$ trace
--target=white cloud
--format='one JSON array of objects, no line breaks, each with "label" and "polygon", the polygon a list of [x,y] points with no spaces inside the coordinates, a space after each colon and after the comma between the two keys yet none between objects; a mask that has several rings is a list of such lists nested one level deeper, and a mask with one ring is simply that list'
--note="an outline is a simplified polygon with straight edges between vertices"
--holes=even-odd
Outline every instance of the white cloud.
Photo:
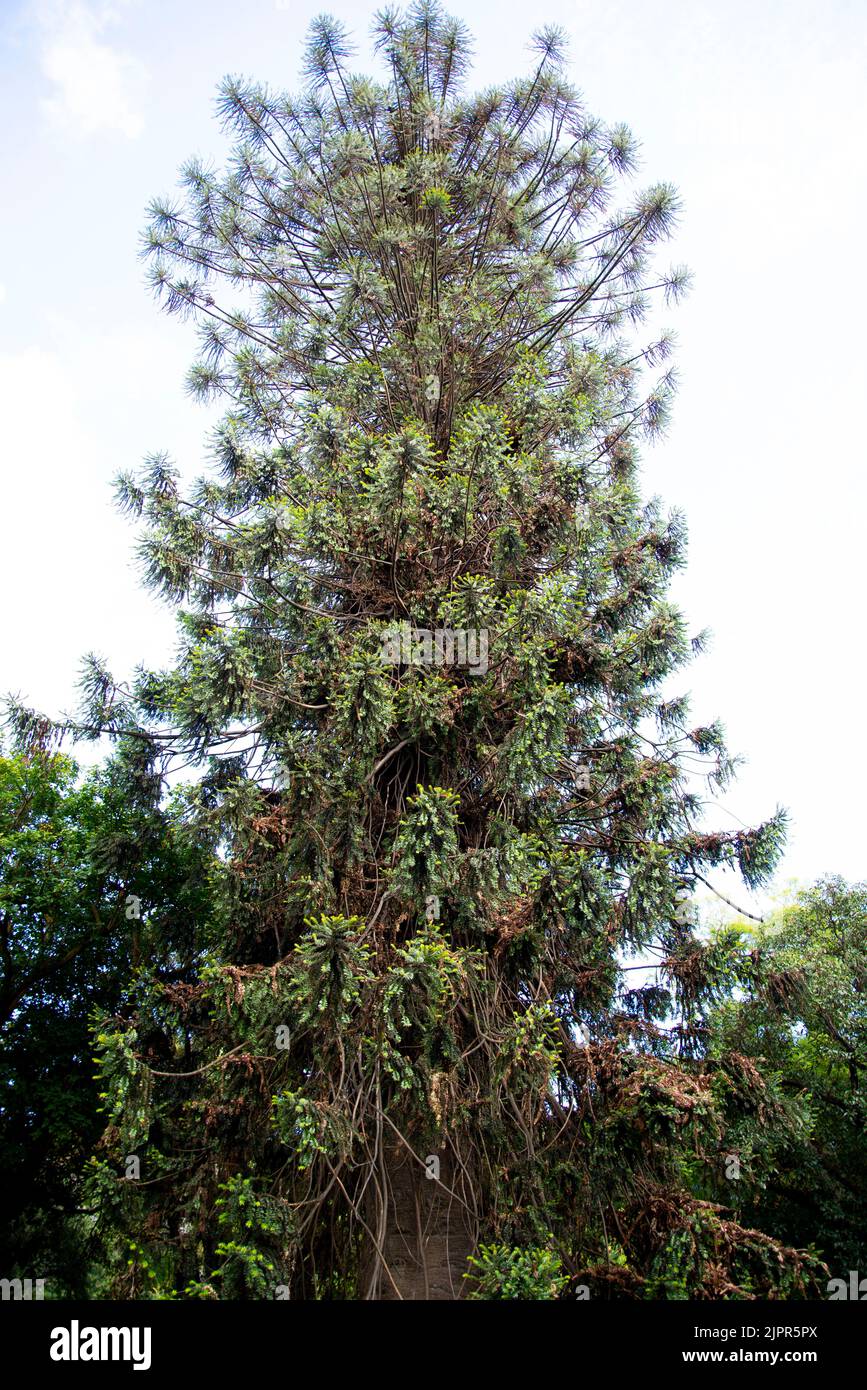
[{"label": "white cloud", "polygon": [[43,73],[51,85],[50,93],[42,102],[43,110],[56,127],[80,136],[88,136],[108,130],[135,139],[145,127],[141,107],[147,71],[137,58],[105,41],[104,32],[118,21],[118,8],[107,4],[89,5],[71,0],[50,0],[37,9],[37,18],[42,34],[40,61]]},{"label": "white cloud", "polygon": [[143,588],[135,561],[136,528],[114,508],[111,478],[119,469],[137,469],[146,453],[165,444],[195,473],[201,469],[202,437],[212,417],[191,409],[182,384],[188,343],[167,344],[156,323],[152,332],[89,333],[82,325],[51,316],[40,318],[41,344],[0,353],[0,415],[4,422],[4,456],[12,462],[4,478],[4,521],[0,551],[0,592],[19,596],[5,605],[3,639],[0,645],[0,697],[8,691],[20,693],[26,703],[53,716],[73,708],[77,701],[75,686],[83,652],[96,649],[120,678],[128,678],[138,663],[160,666],[174,645],[174,613]]}]

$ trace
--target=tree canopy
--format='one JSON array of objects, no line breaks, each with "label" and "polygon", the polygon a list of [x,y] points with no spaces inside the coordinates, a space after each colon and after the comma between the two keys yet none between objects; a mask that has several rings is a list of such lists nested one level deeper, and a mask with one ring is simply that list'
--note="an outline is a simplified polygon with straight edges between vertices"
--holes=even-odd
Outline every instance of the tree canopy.
[{"label": "tree canopy", "polygon": [[93,1066],[93,1023],[96,1016],[130,1008],[144,961],[159,959],[165,976],[182,967],[207,940],[211,862],[159,804],[161,786],[135,746],[119,748],[111,764],[82,778],[70,757],[43,753],[0,758],[0,1179],[2,1269],[29,1277],[36,1268],[55,1291],[85,1297],[97,1248],[84,1215],[84,1169],[105,1126]]}]

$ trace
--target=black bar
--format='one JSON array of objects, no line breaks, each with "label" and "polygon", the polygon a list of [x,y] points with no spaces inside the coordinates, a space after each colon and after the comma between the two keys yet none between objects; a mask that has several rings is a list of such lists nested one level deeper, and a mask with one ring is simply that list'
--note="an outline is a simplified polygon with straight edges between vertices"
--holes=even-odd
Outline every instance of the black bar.
[{"label": "black bar", "polygon": [[[714,1366],[731,1374],[743,1370],[765,1373],[797,1367],[825,1376],[857,1365],[866,1321],[860,1302],[685,1302],[565,1301],[538,1303],[345,1303],[153,1301],[77,1303],[53,1301],[0,1301],[4,1361],[47,1376],[51,1382],[132,1375],[137,1382],[147,1376],[158,1384],[173,1384],[178,1377],[205,1390],[201,1376],[243,1377],[242,1387],[277,1376],[281,1384],[333,1373],[343,1363],[354,1379],[387,1370],[426,1385],[465,1369],[469,1360],[489,1367],[504,1356],[515,1356],[511,1379],[527,1356],[542,1357],[546,1372],[565,1356],[570,1362],[576,1384],[595,1365],[612,1371],[669,1374],[675,1367],[699,1378]],[[128,1359],[85,1360],[91,1349]],[[56,1353],[79,1353],[78,1359],[52,1360],[52,1346]],[[97,1338],[88,1329],[128,1329]],[[421,1339],[406,1347],[406,1334]]]}]

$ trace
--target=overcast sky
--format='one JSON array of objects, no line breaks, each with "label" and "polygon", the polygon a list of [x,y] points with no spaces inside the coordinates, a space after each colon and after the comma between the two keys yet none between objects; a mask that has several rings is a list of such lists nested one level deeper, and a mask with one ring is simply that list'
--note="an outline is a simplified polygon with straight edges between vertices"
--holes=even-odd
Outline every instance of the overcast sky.
[{"label": "overcast sky", "polygon": [[[683,674],[696,722],[722,717],[731,747],[748,761],[718,812],[720,827],[758,822],[783,803],[793,817],[789,847],[778,882],[834,871],[855,879],[867,875],[862,812],[867,755],[862,734],[865,480],[863,410],[867,282],[858,267],[867,221],[867,3],[863,0],[540,0],[460,0],[450,6],[475,32],[474,85],[485,86],[524,72],[531,28],[557,22],[570,34],[572,76],[597,116],[628,123],[643,144],[641,182],[674,181],[685,209],[669,259],[689,263],[695,278],[691,296],[665,319],[677,331],[680,387],[668,436],[643,457],[644,488],[686,511],[690,534],[690,563],[673,590],[693,629],[712,629],[711,650]],[[166,665],[175,646],[172,614],[139,586],[132,561],[132,527],[112,509],[110,479],[154,451],[166,450],[190,477],[202,469],[209,415],[182,390],[193,347],[191,331],[155,309],[136,253],[147,200],[173,189],[178,165],[190,154],[219,157],[226,147],[212,114],[216,83],[229,71],[295,89],[306,25],[323,7],[347,21],[358,37],[357,68],[369,67],[367,3],[242,0],[0,0],[0,113],[3,207],[0,223],[0,400],[3,464],[0,572],[4,600],[0,684],[49,714],[71,708],[80,656],[93,648],[123,677],[138,663]]]}]

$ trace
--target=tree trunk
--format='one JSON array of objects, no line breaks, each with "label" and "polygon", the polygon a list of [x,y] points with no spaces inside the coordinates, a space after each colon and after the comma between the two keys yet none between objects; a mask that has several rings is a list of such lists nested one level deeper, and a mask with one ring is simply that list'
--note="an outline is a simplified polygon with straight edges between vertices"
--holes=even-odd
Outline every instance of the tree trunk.
[{"label": "tree trunk", "polygon": [[410,1300],[456,1300],[464,1297],[464,1275],[475,1244],[472,1194],[467,1192],[460,1168],[451,1154],[439,1153],[439,1179],[430,1177],[417,1158],[402,1147],[387,1154],[388,1208],[381,1256],[371,1288],[371,1297],[385,1301]]}]

